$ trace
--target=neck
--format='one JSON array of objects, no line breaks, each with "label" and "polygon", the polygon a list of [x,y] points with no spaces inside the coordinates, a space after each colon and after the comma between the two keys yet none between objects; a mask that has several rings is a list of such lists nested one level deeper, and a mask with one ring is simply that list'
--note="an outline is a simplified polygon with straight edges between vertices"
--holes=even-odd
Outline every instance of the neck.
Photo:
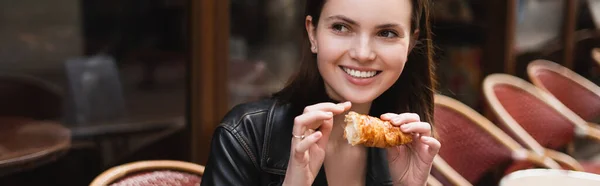
[{"label": "neck", "polygon": [[372,102],[367,102],[369,103],[356,104],[358,103],[352,103],[352,105],[350,109],[350,111],[353,111],[362,114],[369,114],[370,109]]}]

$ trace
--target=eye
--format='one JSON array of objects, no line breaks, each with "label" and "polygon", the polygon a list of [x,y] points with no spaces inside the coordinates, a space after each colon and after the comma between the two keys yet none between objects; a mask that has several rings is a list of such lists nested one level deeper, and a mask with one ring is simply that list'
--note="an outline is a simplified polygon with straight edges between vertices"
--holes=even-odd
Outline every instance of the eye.
[{"label": "eye", "polygon": [[389,38],[393,38],[398,37],[398,34],[395,32],[391,30],[386,30],[379,32],[377,35],[381,37]]},{"label": "eye", "polygon": [[347,26],[343,24],[335,23],[337,24],[333,24],[331,28],[335,31],[337,32],[341,32],[344,33],[349,32],[349,30]]}]

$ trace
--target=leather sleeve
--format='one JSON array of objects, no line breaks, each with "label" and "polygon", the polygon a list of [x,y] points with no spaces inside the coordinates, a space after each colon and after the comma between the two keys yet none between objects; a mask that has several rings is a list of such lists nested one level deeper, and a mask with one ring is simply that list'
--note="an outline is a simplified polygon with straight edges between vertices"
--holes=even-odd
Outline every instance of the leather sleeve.
[{"label": "leather sleeve", "polygon": [[240,138],[236,138],[234,131],[230,130],[223,126],[219,126],[214,132],[210,150],[209,159],[205,169],[201,184],[202,186],[225,185],[259,185],[259,170],[253,162],[256,158],[247,148],[249,146]]}]

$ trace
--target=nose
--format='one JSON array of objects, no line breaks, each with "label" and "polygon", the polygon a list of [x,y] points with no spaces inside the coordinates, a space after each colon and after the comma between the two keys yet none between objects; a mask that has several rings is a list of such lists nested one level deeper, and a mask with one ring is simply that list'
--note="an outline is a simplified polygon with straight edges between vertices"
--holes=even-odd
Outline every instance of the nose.
[{"label": "nose", "polygon": [[375,60],[376,56],[376,55],[372,48],[370,38],[367,36],[359,36],[355,41],[353,45],[350,49],[349,54],[351,58],[356,60],[360,62],[367,62]]}]

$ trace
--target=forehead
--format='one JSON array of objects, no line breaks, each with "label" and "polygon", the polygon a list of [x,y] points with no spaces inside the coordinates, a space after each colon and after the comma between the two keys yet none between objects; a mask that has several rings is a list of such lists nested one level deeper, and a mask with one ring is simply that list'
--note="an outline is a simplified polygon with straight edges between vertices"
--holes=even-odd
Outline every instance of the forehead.
[{"label": "forehead", "polygon": [[342,15],[350,18],[360,23],[371,23],[375,24],[388,23],[392,22],[409,26],[411,18],[412,6],[411,0],[326,0],[320,17],[325,18],[336,15]]}]

